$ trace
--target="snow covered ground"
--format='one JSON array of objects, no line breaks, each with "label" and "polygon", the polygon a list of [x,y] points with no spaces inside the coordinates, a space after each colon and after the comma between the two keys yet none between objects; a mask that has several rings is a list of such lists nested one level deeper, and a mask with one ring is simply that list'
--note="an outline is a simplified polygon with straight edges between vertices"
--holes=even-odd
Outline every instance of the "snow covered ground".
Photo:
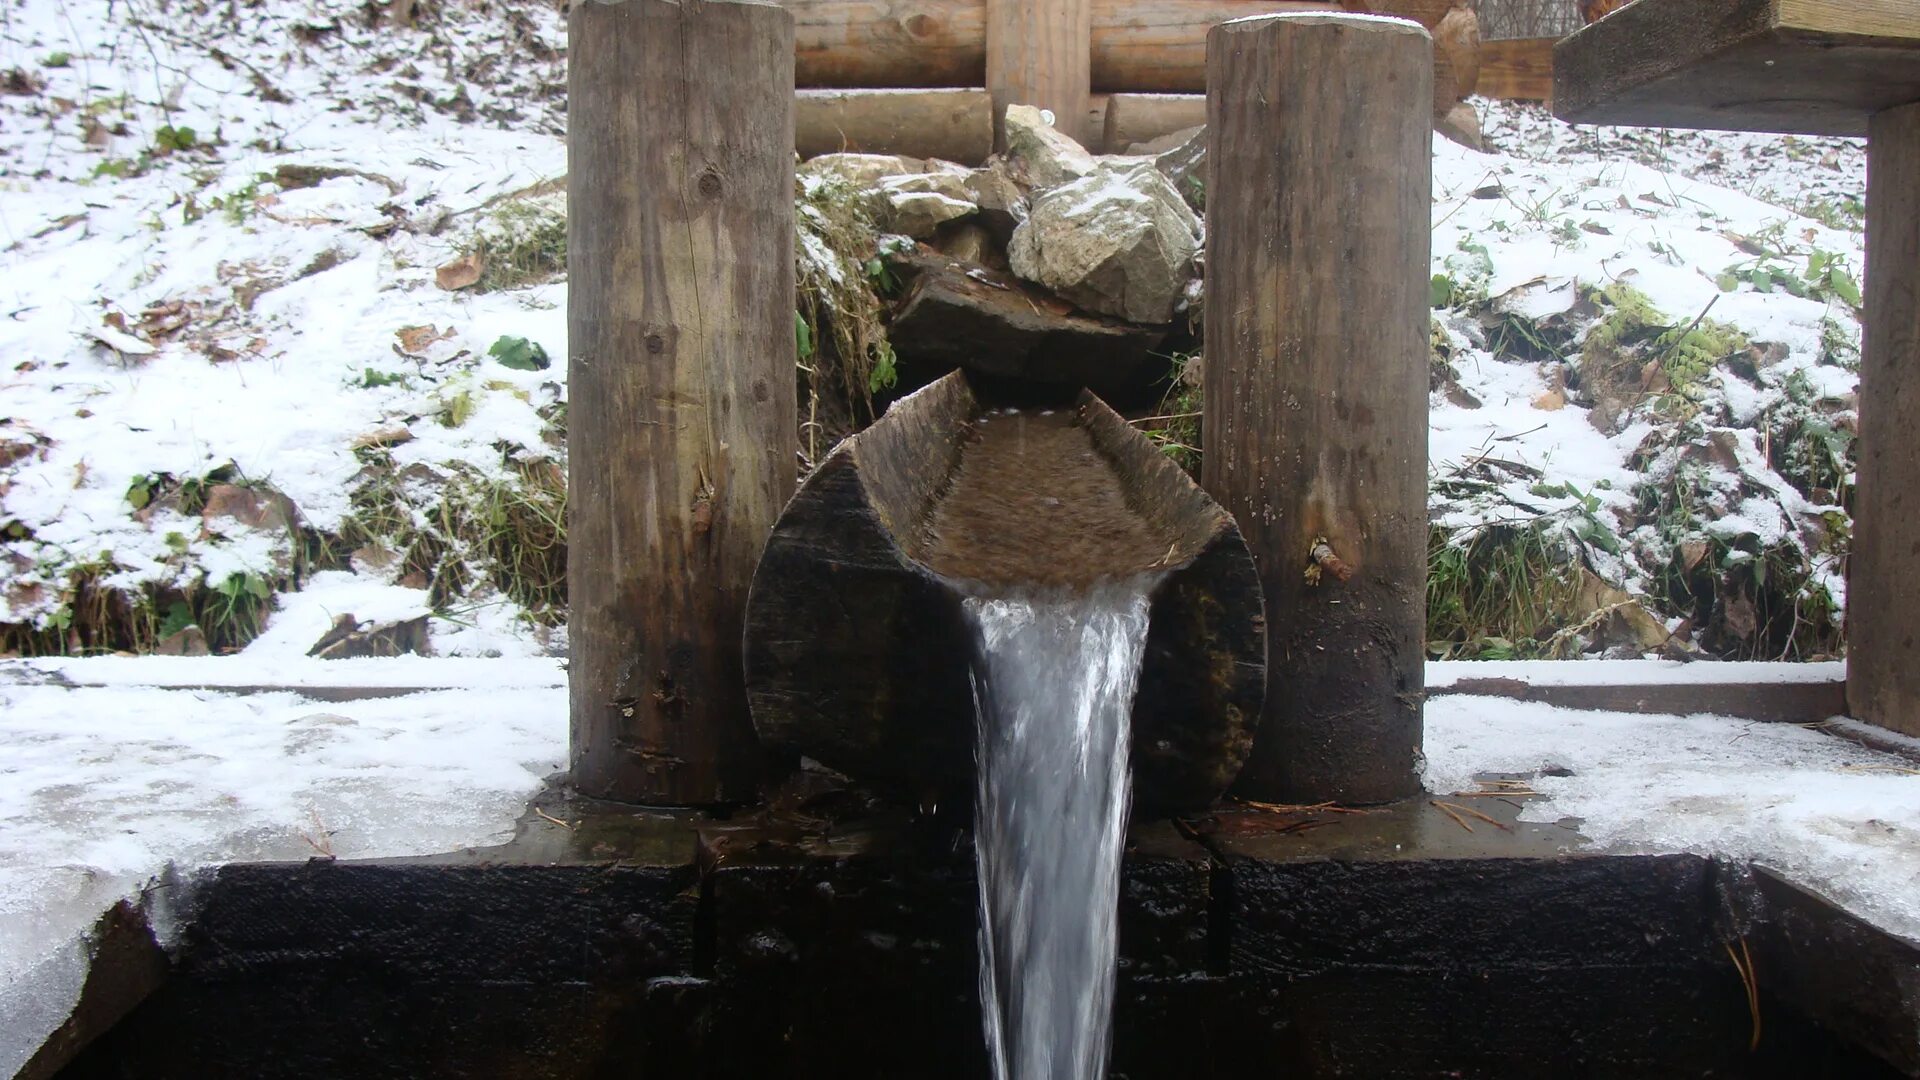
[{"label": "snow covered ground", "polygon": [[[540,779],[565,762],[564,632],[497,585],[485,549],[388,551],[394,537],[451,534],[450,516],[548,505],[536,483],[564,463],[565,368],[507,361],[566,356],[564,279],[443,288],[439,272],[489,243],[517,242],[559,220],[553,180],[564,171],[563,25],[546,5],[422,4],[419,26],[369,25],[369,5],[329,0],[218,7],[153,0],[0,0],[0,625],[37,646],[66,647],[90,617],[154,641],[264,595],[268,618],[232,657],[56,660],[0,665],[0,1033],[1,1075],[70,1007],[84,965],[77,939],[104,908],[165,872],[226,860],[412,854],[503,840]],[[1564,128],[1532,108],[1487,105],[1491,154],[1436,144],[1433,241],[1436,311],[1451,373],[1431,399],[1435,521],[1468,543],[1478,530],[1536,525],[1631,603],[1669,604],[1671,568],[1714,581],[1711,616],[1659,608],[1659,633],[1766,643],[1762,566],[1797,566],[1784,654],[1802,657],[1800,624],[1838,618],[1856,374],[1864,155],[1858,141]],[[1428,706],[1428,779],[1436,792],[1470,788],[1476,771],[1566,766],[1572,775],[1540,778],[1529,818],[1579,817],[1583,836],[1607,850],[1692,850],[1767,861],[1896,931],[1920,937],[1920,780],[1909,763],[1794,726],[1572,712],[1508,701],[1447,697]],[[366,621],[431,614],[435,659],[308,661],[307,648],[344,612]],[[1620,332],[1628,287],[1659,310],[1665,330],[1635,345],[1640,395],[1609,400],[1582,360],[1597,327]],[[416,696],[339,703],[206,687],[427,686]],[[286,495],[296,524],[204,510],[220,486]],[[1746,361],[1697,371],[1680,365],[1694,327],[1737,332]],[[1724,665],[1692,664],[1678,678],[1734,677]],[[1472,656],[1524,648],[1475,640]],[[1779,676],[1832,678],[1827,665]]]},{"label": "snow covered ground", "polygon": [[[458,660],[307,661],[327,685],[403,686],[424,681],[430,664],[445,682],[469,686],[401,697],[328,704],[288,692],[242,694],[129,685],[135,666],[162,680],[170,675],[166,658],[104,659],[41,667],[9,665],[0,677],[24,682],[0,686],[0,941],[0,1075],[11,1075],[72,1006],[86,971],[82,939],[102,912],[123,897],[138,896],[162,877],[224,862],[408,856],[504,842],[542,780],[566,765],[566,694],[550,662],[491,660],[483,673]],[[300,672],[220,658],[200,661],[257,683],[300,678]],[[107,684],[69,688],[47,681],[58,671],[69,680]],[[165,909],[168,888],[153,897]]]}]

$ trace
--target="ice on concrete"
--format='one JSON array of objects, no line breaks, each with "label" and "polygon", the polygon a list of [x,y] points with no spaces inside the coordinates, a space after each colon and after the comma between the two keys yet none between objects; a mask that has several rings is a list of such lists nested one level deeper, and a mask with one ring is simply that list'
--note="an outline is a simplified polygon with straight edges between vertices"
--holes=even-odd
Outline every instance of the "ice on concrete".
[{"label": "ice on concrete", "polygon": [[[431,853],[505,841],[539,783],[566,762],[566,693],[551,674],[524,661],[310,661],[309,678],[358,675],[383,686],[473,676],[476,689],[430,691],[380,700],[322,703],[288,692],[240,694],[127,686],[0,685],[0,1007],[0,1075],[12,1075],[70,1010],[85,974],[83,939],[103,911],[162,873],[233,861],[379,857]],[[5,665],[10,674],[101,671],[104,679],[129,677],[113,670],[193,669],[198,679],[225,662],[233,679],[252,684],[271,681],[263,667],[232,659],[192,661],[152,659]],[[507,669],[490,679],[481,666],[489,662]]]},{"label": "ice on concrete", "polygon": [[1571,710],[1498,698],[1459,696],[1434,698],[1426,704],[1426,783],[1438,793],[1476,790],[1475,775],[1490,772],[1536,774],[1546,765],[1560,766],[1571,775],[1535,775],[1532,784],[1546,798],[1527,801],[1521,820],[1548,822],[1577,819],[1579,832],[1598,850],[1630,852],[1691,852],[1754,861],[1822,893],[1888,931],[1920,939],[1920,769],[1909,759],[1868,749],[1811,727],[1704,716],[1659,716]]}]

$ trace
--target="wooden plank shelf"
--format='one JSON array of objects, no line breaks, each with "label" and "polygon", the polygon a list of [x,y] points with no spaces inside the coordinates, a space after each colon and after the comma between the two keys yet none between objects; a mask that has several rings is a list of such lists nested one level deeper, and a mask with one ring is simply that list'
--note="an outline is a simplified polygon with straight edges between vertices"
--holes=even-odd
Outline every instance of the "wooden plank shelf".
[{"label": "wooden plank shelf", "polygon": [[1920,3],[1915,0],[1638,0],[1564,39],[1554,48],[1554,113],[1567,122],[1864,136],[1871,114],[1920,100]]}]

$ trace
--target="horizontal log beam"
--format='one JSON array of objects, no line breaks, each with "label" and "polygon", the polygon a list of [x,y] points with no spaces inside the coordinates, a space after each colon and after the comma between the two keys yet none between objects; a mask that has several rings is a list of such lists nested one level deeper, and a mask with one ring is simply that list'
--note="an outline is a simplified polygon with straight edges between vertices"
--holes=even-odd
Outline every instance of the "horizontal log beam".
[{"label": "horizontal log beam", "polygon": [[803,159],[834,152],[856,152],[938,158],[970,165],[981,164],[992,150],[992,111],[990,95],[983,88],[921,90],[807,90],[796,95],[796,148]]},{"label": "horizontal log beam", "polygon": [[1116,93],[1107,97],[1102,133],[1097,149],[1105,153],[1126,153],[1130,146],[1141,144],[1206,123],[1206,99],[1204,94],[1146,94]]},{"label": "horizontal log beam", "polygon": [[[1091,0],[1089,79],[1093,93],[1204,93],[1207,30],[1218,23],[1262,14],[1349,9],[1408,17],[1428,27],[1436,36],[1437,115],[1473,91],[1479,41],[1477,17],[1451,0]],[[989,86],[986,58],[987,0],[782,0],[796,23],[796,85],[805,89],[865,89]],[[1102,132],[1097,104],[1084,132],[1090,142]]]},{"label": "horizontal log beam", "polygon": [[[794,17],[796,29],[796,84],[803,88],[906,88],[986,85],[987,0],[781,0]],[[1276,12],[1339,9],[1337,0],[1091,0],[1091,61],[1093,90],[1195,91],[1203,90],[1206,30],[1213,24],[1230,19]]]}]

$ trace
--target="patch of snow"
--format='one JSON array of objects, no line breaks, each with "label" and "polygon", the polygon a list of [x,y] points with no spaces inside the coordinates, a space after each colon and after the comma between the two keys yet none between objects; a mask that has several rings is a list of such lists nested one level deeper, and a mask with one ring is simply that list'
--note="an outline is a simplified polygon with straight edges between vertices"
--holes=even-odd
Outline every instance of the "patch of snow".
[{"label": "patch of snow", "polygon": [[[76,943],[103,910],[160,874],[230,861],[379,857],[429,853],[505,841],[539,783],[566,763],[566,693],[562,685],[433,691],[385,700],[322,704],[287,692],[238,696],[215,692],[108,686],[70,689],[53,686],[0,686],[0,892],[0,1073],[18,1067],[71,1006],[85,963]],[[228,677],[271,682],[271,674],[240,659],[217,660]],[[327,671],[358,668],[367,677],[367,664],[328,662]]]},{"label": "patch of snow", "polygon": [[1542,660],[1496,661],[1429,661],[1425,666],[1425,684],[1430,688],[1448,687],[1463,679],[1500,678],[1521,680],[1536,686],[1707,685],[1755,683],[1770,684],[1824,683],[1845,680],[1844,662],[1755,662],[1723,663],[1636,659],[1632,660],[1597,660],[1574,663]]},{"label": "patch of snow", "polygon": [[1536,822],[1574,821],[1592,846],[1604,851],[1654,853],[1682,851],[1755,861],[1827,895],[1862,917],[1894,933],[1920,938],[1920,773],[1911,762],[1797,725],[1742,721],[1710,716],[1655,716],[1569,710],[1503,699],[1459,696],[1435,698],[1426,705],[1425,781],[1437,793],[1475,790],[1477,774],[1499,772],[1533,774],[1549,763],[1571,771],[1571,776],[1534,775],[1530,783],[1546,798],[1527,801],[1519,818]]}]

